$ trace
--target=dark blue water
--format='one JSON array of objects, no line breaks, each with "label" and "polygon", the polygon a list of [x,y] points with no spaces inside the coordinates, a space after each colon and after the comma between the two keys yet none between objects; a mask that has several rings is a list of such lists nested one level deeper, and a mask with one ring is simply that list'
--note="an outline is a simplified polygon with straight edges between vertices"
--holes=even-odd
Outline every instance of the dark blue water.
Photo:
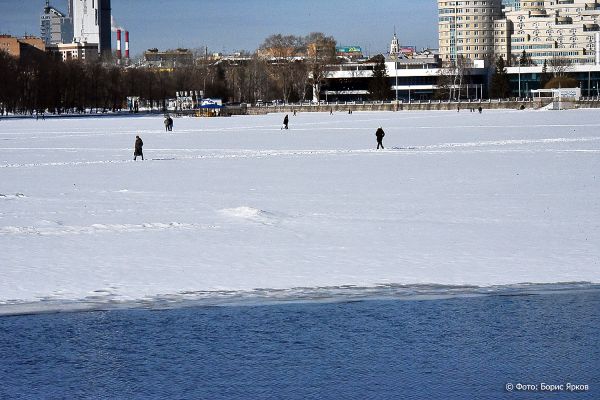
[{"label": "dark blue water", "polygon": [[[600,399],[600,291],[584,291],[553,294],[519,295],[493,295],[481,297],[402,301],[398,300],[346,302],[324,304],[306,303],[252,306],[196,307],[162,310],[123,310],[0,317],[0,399],[429,399]],[[588,385],[588,390],[580,392],[541,392],[540,383],[563,385],[569,383]],[[506,383],[538,385],[538,391],[506,391]]]}]

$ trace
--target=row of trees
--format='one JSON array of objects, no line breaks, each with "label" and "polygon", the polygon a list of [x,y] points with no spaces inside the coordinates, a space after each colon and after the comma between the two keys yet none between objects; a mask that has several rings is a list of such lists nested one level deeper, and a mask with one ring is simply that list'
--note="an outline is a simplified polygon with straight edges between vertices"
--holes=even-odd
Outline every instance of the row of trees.
[{"label": "row of trees", "polygon": [[335,51],[335,40],[321,33],[313,33],[305,37],[274,35],[266,39],[258,53],[242,61],[224,61],[216,62],[200,58],[192,65],[169,70],[152,68],[132,67],[125,68],[114,65],[74,60],[63,62],[43,53],[17,59],[0,50],[0,113],[32,113],[47,110],[54,113],[79,112],[89,109],[96,111],[119,110],[125,105],[127,96],[138,96],[153,107],[166,108],[166,100],[173,97],[177,91],[203,90],[207,97],[221,98],[226,101],[254,103],[258,100],[279,99],[290,102],[312,99],[313,86],[318,88],[325,77],[326,66],[336,62]]},{"label": "row of trees", "polygon": [[18,60],[0,51],[0,113],[32,113],[47,110],[54,113],[79,112],[89,109],[96,111],[119,110],[125,105],[127,96],[138,96],[154,107],[166,108],[166,99],[174,97],[176,91],[191,90],[204,90],[208,96],[226,99],[234,98],[241,101],[262,96],[274,95],[276,88],[267,72],[267,68],[261,60],[254,59],[243,66],[223,63],[219,64],[202,63],[197,65],[169,70],[145,68],[123,68],[98,62],[84,62],[76,60],[63,62],[44,55]]}]

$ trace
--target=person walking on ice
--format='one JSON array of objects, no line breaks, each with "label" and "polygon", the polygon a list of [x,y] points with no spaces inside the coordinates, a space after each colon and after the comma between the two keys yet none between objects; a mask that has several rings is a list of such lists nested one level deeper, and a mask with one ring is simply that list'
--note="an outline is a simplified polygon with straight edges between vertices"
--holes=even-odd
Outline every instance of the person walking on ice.
[{"label": "person walking on ice", "polygon": [[165,118],[164,123],[166,132],[167,131],[172,131],[173,123],[173,121],[169,114]]},{"label": "person walking on ice", "polygon": [[288,115],[286,114],[283,121],[283,128],[287,130],[288,129],[288,125],[289,119]]},{"label": "person walking on ice", "polygon": [[137,156],[141,156],[142,160],[144,160],[142,148],[143,147],[143,143],[142,139],[138,136],[136,136],[135,146],[134,151],[134,161],[136,160]]},{"label": "person walking on ice", "polygon": [[378,150],[381,145],[381,149],[385,149],[384,148],[382,141],[384,136],[385,136],[385,132],[383,130],[381,126],[379,126],[375,134],[375,135],[377,139],[377,148]]}]

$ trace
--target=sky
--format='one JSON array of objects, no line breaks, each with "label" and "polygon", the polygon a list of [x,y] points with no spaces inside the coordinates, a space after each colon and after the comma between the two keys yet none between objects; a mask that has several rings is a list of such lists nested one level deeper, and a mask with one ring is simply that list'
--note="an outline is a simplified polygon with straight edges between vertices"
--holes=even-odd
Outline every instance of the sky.
[{"label": "sky", "polygon": [[[116,23],[130,31],[130,47],[132,55],[140,54],[147,49],[155,47],[162,50],[173,48],[203,48],[207,46],[210,52],[230,53],[242,50],[255,51],[269,35],[278,34],[304,36],[312,32],[321,32],[336,39],[340,46],[360,46],[366,54],[372,55],[388,51],[395,27],[401,45],[437,48],[437,2],[432,0],[197,0],[111,0],[112,13]],[[0,32],[18,36],[26,34],[40,35],[39,18],[46,0],[0,0]],[[51,0],[50,4],[66,13],[66,0]],[[113,32],[113,48],[116,48],[116,36]]]}]

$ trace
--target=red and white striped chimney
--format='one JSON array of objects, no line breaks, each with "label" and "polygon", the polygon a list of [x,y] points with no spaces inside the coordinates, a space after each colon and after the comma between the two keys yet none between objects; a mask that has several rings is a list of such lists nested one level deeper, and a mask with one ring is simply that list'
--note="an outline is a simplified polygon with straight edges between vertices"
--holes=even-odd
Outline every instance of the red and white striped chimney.
[{"label": "red and white striped chimney", "polygon": [[129,31],[125,31],[125,58],[128,59],[130,58],[129,51]]},{"label": "red and white striped chimney", "polygon": [[117,29],[117,43],[116,58],[120,60],[122,56],[121,51],[121,29]]}]

